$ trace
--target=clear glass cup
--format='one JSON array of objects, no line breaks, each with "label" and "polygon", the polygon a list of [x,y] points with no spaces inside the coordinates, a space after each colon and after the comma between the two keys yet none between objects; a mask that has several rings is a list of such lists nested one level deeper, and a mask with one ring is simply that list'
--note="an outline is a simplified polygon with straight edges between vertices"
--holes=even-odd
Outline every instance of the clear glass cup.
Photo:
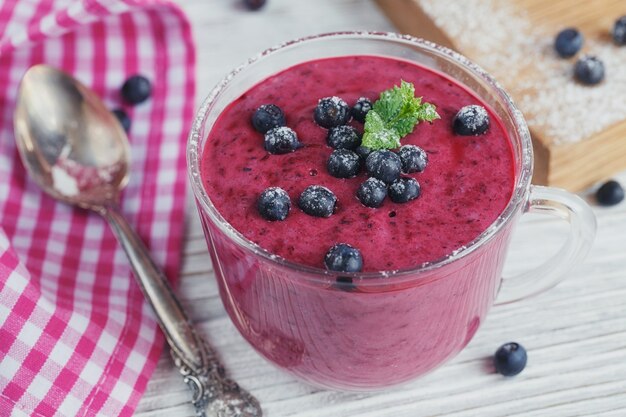
[{"label": "clear glass cup", "polygon": [[[288,42],[264,52],[232,71],[211,92],[198,111],[188,143],[187,156],[189,174],[223,303],[230,317],[245,339],[264,357],[277,366],[308,382],[325,388],[362,391],[379,389],[413,379],[435,368],[454,356],[470,341],[494,303],[508,303],[540,292],[553,286],[587,254],[595,235],[596,221],[590,207],[576,196],[559,189],[531,185],[533,157],[530,135],[524,119],[507,94],[486,72],[457,53],[423,40],[391,33],[347,32],[320,35]],[[249,241],[227,223],[213,205],[203,186],[200,171],[201,156],[205,141],[217,117],[226,106],[258,82],[286,68],[308,60],[345,55],[376,55],[414,61],[448,75],[470,88],[492,107],[501,119],[512,141],[515,157],[515,191],[507,207],[495,222],[470,244],[434,262],[401,271],[340,274],[351,277],[357,289],[347,292],[336,287],[337,273],[293,263],[275,256]],[[544,264],[519,276],[503,279],[501,274],[512,230],[518,219],[523,213],[543,213],[563,218],[571,224],[569,238],[559,252]]]}]

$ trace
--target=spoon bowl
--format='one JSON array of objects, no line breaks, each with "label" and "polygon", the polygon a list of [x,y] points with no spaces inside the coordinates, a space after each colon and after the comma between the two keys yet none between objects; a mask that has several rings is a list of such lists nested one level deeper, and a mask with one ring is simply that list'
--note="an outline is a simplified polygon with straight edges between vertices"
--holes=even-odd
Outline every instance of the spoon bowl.
[{"label": "spoon bowl", "polygon": [[142,292],[152,307],[170,348],[174,362],[192,393],[192,401],[197,417],[205,417],[207,409],[214,415],[228,417],[260,417],[262,413],[259,403],[253,396],[226,377],[213,349],[198,335],[174,294],[163,272],[153,261],[147,248],[119,210],[118,199],[120,191],[128,183],[130,150],[127,137],[121,125],[93,92],[70,76],[49,66],[37,65],[27,71],[20,85],[14,117],[15,136],[19,153],[28,172],[44,191],[56,199],[87,209],[94,210],[106,219],[127,255]]},{"label": "spoon bowl", "polygon": [[130,153],[127,136],[120,124],[95,93],[68,75],[50,66],[37,65],[27,71],[20,85],[14,121],[17,145],[24,164],[33,179],[49,194],[57,199],[89,209],[96,209],[116,201],[120,190],[127,184]]}]

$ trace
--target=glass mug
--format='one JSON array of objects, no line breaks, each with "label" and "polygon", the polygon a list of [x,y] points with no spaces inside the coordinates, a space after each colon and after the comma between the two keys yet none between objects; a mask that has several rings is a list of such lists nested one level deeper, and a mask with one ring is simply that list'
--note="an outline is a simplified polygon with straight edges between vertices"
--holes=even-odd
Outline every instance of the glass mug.
[{"label": "glass mug", "polygon": [[[326,34],[288,42],[264,52],[233,71],[214,88],[197,113],[187,148],[188,170],[223,303],[235,326],[256,351],[272,363],[309,383],[331,389],[364,391],[378,389],[411,380],[437,367],[460,352],[472,338],[497,298],[497,303],[508,303],[540,292],[553,286],[587,254],[595,234],[596,223],[592,210],[581,199],[563,190],[531,185],[533,157],[530,135],[522,115],[499,85],[484,71],[457,53],[423,40],[395,34],[350,32]],[[515,158],[515,189],[509,204],[494,223],[470,244],[434,262],[395,272],[336,273],[295,263],[273,255],[249,241],[227,223],[213,205],[203,186],[200,171],[201,156],[207,136],[220,112],[248,89],[269,76],[304,61],[346,55],[376,55],[414,61],[448,75],[470,88],[492,107],[502,120],[512,141]],[[503,280],[501,274],[512,230],[521,215],[528,212],[549,214],[568,220],[571,234],[563,247],[552,259],[531,271]],[[337,286],[339,276],[352,278],[354,289],[350,292]]]}]

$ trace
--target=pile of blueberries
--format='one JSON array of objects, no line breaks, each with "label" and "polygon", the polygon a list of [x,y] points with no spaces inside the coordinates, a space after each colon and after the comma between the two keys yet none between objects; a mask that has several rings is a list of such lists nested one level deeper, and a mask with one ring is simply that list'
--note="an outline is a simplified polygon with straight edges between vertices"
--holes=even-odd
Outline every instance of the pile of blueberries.
[{"label": "pile of blueberries", "polygon": [[[368,98],[360,98],[352,108],[340,97],[327,97],[319,100],[314,112],[314,121],[323,128],[328,129],[327,144],[334,149],[327,162],[326,167],[329,173],[336,178],[356,178],[364,165],[370,177],[358,188],[357,197],[365,206],[375,208],[380,207],[387,195],[396,203],[405,203],[420,196],[420,185],[415,179],[408,177],[400,177],[401,173],[423,172],[428,162],[427,153],[417,145],[403,145],[397,153],[387,150],[374,151],[361,145],[362,136],[356,128],[347,124],[351,118],[364,123],[366,115],[373,105]],[[295,151],[302,146],[293,130],[285,126],[285,117],[281,109],[273,104],[259,106],[253,116],[252,121],[255,129],[265,135],[264,145],[266,150],[273,154],[282,154]],[[298,205],[307,214],[319,217],[328,217],[333,214],[336,198],[332,192],[325,187],[313,185],[307,188],[299,198]],[[282,205],[283,210],[279,213],[267,211],[268,204],[259,205],[260,214],[269,220],[282,220],[287,216],[286,206]],[[271,195],[276,195],[276,190],[270,190]],[[265,198],[261,198],[264,203],[270,202]]]},{"label": "pile of blueberries", "polygon": [[[364,98],[359,99],[351,109],[345,101],[337,97],[328,97],[320,100],[314,111],[314,119],[318,125],[328,130],[327,143],[334,149],[327,162],[327,170],[333,176],[339,178],[351,178],[358,175],[366,158],[375,153],[361,146],[361,134],[353,127],[346,124],[352,118],[364,123],[367,112],[372,108],[371,100]],[[303,146],[299,141],[296,132],[287,127],[284,112],[275,104],[267,104],[259,107],[252,116],[252,124],[257,131],[264,134],[264,149],[272,154],[283,154],[295,151]],[[320,185],[311,185],[304,190],[298,200],[298,206],[306,214],[317,217],[330,217],[334,212],[337,199],[332,191]],[[257,201],[257,208],[262,217],[271,221],[281,221],[286,218],[291,207],[291,201],[287,192],[278,187],[269,187],[261,193]],[[328,270],[346,272],[359,272],[364,264],[359,250],[347,244],[340,243],[333,246],[325,256],[324,263]],[[381,179],[371,178],[360,187],[370,190],[359,193],[359,199],[368,207],[379,207],[387,194],[387,183]],[[395,158],[390,166],[384,164],[385,158],[380,158],[370,164],[372,169],[378,168],[378,175],[388,181],[393,183],[400,175],[402,164],[399,156],[390,152]],[[419,185],[408,190],[402,189],[399,198],[395,193],[393,199],[406,201],[419,195]],[[420,149],[420,154],[425,158],[425,152]],[[422,170],[426,164],[425,160],[421,164]]]},{"label": "pile of blueberries", "polygon": [[[373,208],[381,207],[387,195],[395,203],[405,203],[420,197],[421,189],[418,181],[411,177],[401,177],[402,173],[406,174],[424,171],[428,163],[427,152],[415,145],[404,145],[396,152],[389,150],[372,150],[361,145],[362,136],[357,129],[347,124],[352,118],[364,124],[366,115],[372,109],[372,103],[368,98],[360,97],[352,108],[341,98],[334,96],[320,99],[314,111],[313,117],[318,126],[328,130],[326,143],[334,149],[327,161],[326,167],[330,175],[339,178],[354,178],[365,167],[369,177],[358,188],[356,196],[363,205]],[[255,129],[264,135],[264,149],[271,154],[284,154],[296,151],[303,146],[300,142],[295,131],[287,126],[284,111],[274,104],[265,104],[256,109],[252,117],[252,123]],[[332,191],[322,185],[311,185],[302,192],[298,200],[298,207],[306,214],[317,217],[330,217],[334,212],[337,199]],[[278,187],[269,187],[261,193],[257,201],[258,213],[268,221],[285,221],[291,207],[291,199],[286,191]],[[466,136],[483,134],[488,130],[490,121],[487,111],[479,105],[468,105],[459,111],[454,120],[453,129],[457,134]],[[343,242],[333,246],[326,255],[324,262],[327,269],[339,272],[360,272],[363,266],[362,257],[359,250]]]},{"label": "pile of blueberries", "polygon": [[[142,75],[137,74],[128,78],[123,84],[120,90],[120,94],[123,102],[129,105],[137,105],[147,100],[150,96],[152,92],[152,85],[148,78]],[[111,111],[118,120],[126,132],[129,132],[132,123],[130,118],[126,111],[121,108],[117,108]]]},{"label": "pile of blueberries", "polygon": [[[605,73],[604,63],[599,58],[590,55],[586,55],[576,61],[574,69],[574,77],[581,83],[587,85],[594,85],[599,83],[604,79]],[[580,50],[583,44],[584,38],[581,32],[575,28],[568,28],[559,32],[555,39],[554,47],[559,56],[563,58],[569,58],[575,56]],[[615,44],[621,46],[626,46],[626,16],[622,16],[615,23],[612,30],[612,36]]]},{"label": "pile of blueberries", "polygon": [[[603,62],[595,56],[585,55],[576,62],[574,69],[574,76],[581,83],[587,85],[594,85],[599,83],[605,78],[605,68]],[[554,47],[558,55],[563,58],[569,58],[574,56],[579,52],[582,47],[584,40],[582,33],[577,28],[568,28],[559,32],[555,39]],[[601,185],[597,190],[595,195],[597,203],[603,206],[610,206],[618,204],[624,200],[624,190],[621,184],[614,180],[610,180]],[[616,20],[611,33],[614,43],[619,46],[626,46],[626,15]]]}]

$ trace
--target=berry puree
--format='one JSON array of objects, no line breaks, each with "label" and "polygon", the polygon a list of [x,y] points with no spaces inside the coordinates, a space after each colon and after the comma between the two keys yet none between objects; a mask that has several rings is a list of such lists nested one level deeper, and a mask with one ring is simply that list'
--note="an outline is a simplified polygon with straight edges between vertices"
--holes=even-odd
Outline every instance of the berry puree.
[{"label": "berry puree", "polygon": [[[294,66],[260,82],[224,109],[208,135],[201,162],[201,176],[210,199],[222,216],[242,235],[272,253],[296,263],[334,271],[390,271],[412,268],[446,256],[475,239],[503,212],[511,197],[515,181],[513,148],[501,121],[479,97],[449,77],[410,62],[374,56],[350,56],[311,61]],[[336,389],[367,390],[390,386],[420,376],[454,356],[471,340],[494,301],[501,279],[501,273],[513,220],[471,252],[451,263],[426,271],[382,275],[378,278],[352,278],[340,272],[326,274],[277,263],[239,246],[200,209],[223,304],[237,328],[250,344],[270,362],[315,385]],[[319,99],[338,96],[351,107],[363,96],[375,103],[381,92],[400,84],[401,80],[415,84],[415,95],[434,105],[441,119],[417,124],[413,132],[401,139],[402,145],[417,145],[393,154],[377,154],[398,165],[402,162],[404,172],[400,180],[375,178],[366,172],[367,165],[377,165],[372,152],[354,178],[339,178],[329,173],[327,163],[334,150],[327,142],[328,129],[320,127],[313,118]],[[279,108],[266,107],[255,128],[250,120],[260,106],[273,104]],[[330,141],[355,146],[349,129],[343,128],[345,136]],[[353,119],[347,123],[363,134],[364,124]],[[300,196],[306,188],[314,198],[303,203]],[[272,127],[272,123],[283,124],[282,109],[286,127]],[[268,131],[270,143],[258,129]],[[365,192],[357,193],[366,180]]]},{"label": "berry puree", "polygon": [[[477,104],[487,107],[476,95],[445,76],[409,62],[369,56],[352,56],[306,62],[283,71],[259,83],[227,107],[219,117],[209,135],[203,155],[202,176],[207,192],[216,208],[230,224],[247,238],[272,253],[297,263],[323,268],[324,256],[332,245],[341,242],[357,247],[363,255],[363,271],[379,271],[405,269],[439,259],[472,241],[493,223],[508,203],[514,186],[513,155],[509,139],[497,117],[489,110],[491,125],[487,133],[477,136],[460,136],[452,130],[454,116],[464,105]],[[381,92],[399,84],[401,79],[414,84],[416,95],[435,105],[441,118],[432,123],[420,122],[412,133],[402,139],[402,145],[415,144],[427,151],[429,165],[423,172],[402,175],[415,178],[421,186],[421,196],[404,204],[393,203],[388,197],[380,208],[365,207],[356,197],[359,185],[368,178],[364,169],[357,177],[345,179],[335,178],[328,173],[326,163],[333,149],[326,142],[328,131],[315,123],[313,116],[318,99],[337,95],[351,105],[364,96],[375,102]],[[249,120],[260,104],[276,104],[284,111],[287,125],[296,132],[302,147],[291,153],[277,155],[268,153],[263,146],[263,134],[256,131]],[[334,214],[327,218],[314,217],[304,213],[296,203],[303,190],[310,185],[321,185],[331,190],[338,198]],[[293,203],[285,221],[271,222],[261,217],[255,205],[260,194],[268,187],[280,187],[288,193]],[[363,133],[363,124],[353,120],[349,123]]]}]

